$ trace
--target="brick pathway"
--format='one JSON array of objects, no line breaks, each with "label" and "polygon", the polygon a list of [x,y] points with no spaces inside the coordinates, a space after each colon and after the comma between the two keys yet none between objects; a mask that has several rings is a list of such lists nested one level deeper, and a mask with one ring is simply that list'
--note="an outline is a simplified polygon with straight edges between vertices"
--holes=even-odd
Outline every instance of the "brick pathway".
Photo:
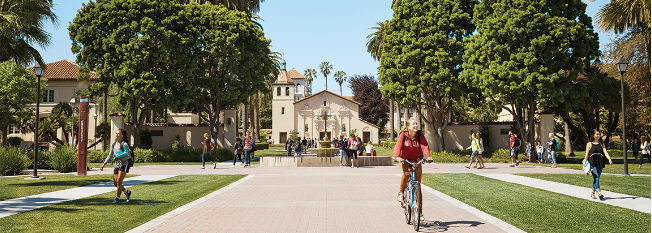
[{"label": "brick pathway", "polygon": [[[400,178],[395,166],[352,169],[348,168],[254,168],[190,170],[191,173],[221,173],[226,171],[255,173],[252,177],[180,213],[176,213],[158,225],[148,229],[138,228],[132,232],[321,232],[414,232],[411,225],[405,224],[403,210],[395,199]],[[475,214],[464,209],[429,192],[424,191],[424,213],[426,220],[422,225],[420,232],[505,232],[504,230]],[[508,231],[521,231],[504,223],[499,225],[511,227]],[[435,165],[429,165],[430,169],[437,169]],[[148,172],[163,172],[157,169]]]}]

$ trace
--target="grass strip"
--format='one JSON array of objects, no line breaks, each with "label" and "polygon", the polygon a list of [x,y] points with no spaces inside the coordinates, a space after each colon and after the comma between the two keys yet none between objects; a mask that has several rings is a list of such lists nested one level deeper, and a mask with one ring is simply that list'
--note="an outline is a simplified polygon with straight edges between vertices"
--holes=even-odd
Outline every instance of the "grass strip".
[{"label": "grass strip", "polygon": [[491,215],[527,232],[644,232],[649,233],[651,229],[649,224],[650,214],[640,212],[632,210],[568,196],[543,190],[497,180],[472,174],[424,174],[422,179],[424,184],[448,195],[486,213]]},{"label": "grass strip", "polygon": [[[65,175],[40,175],[40,177],[44,177],[47,179],[37,180],[24,180],[28,176],[10,177],[6,177],[0,178],[0,190],[0,201],[40,194],[95,184],[105,182],[112,181],[114,175],[95,175],[87,176]],[[126,178],[137,176],[128,174]]]},{"label": "grass strip", "polygon": [[[650,163],[644,163],[641,169],[638,169],[638,163],[634,164],[629,160],[628,169],[628,174],[651,174],[651,167]],[[603,173],[620,174],[624,174],[624,165],[621,161],[618,165],[615,160],[613,165],[608,165],[608,160],[606,165],[603,169]],[[584,170],[580,159],[580,162],[573,164],[557,164],[558,167],[576,170]],[[521,165],[525,165],[542,166],[549,167],[553,164],[548,163],[546,164],[530,163],[526,163],[522,161]]]},{"label": "grass strip", "polygon": [[[603,174],[600,178],[600,188],[603,190],[619,193],[632,195],[642,197],[651,198],[651,177],[647,176],[629,176],[607,175]],[[583,174],[531,174],[514,174],[534,178],[556,182],[574,185],[582,187],[591,188],[593,180],[592,176],[588,176]]]},{"label": "grass strip", "polygon": [[54,205],[6,217],[0,219],[0,232],[124,232],[143,224],[159,216],[208,194],[240,179],[246,175],[182,175],[154,182],[147,183],[135,186],[129,189],[133,192],[132,200],[127,204],[123,198],[119,204],[111,204],[116,192],[110,192]]}]

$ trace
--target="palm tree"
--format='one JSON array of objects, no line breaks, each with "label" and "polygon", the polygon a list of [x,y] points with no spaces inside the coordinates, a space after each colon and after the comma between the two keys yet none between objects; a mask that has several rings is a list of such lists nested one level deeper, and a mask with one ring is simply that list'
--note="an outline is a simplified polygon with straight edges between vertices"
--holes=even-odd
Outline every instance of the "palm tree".
[{"label": "palm tree", "polygon": [[328,90],[327,80],[327,76],[330,74],[333,67],[332,66],[328,61],[324,61],[326,62],[323,62],[319,65],[320,71],[324,76],[326,83],[326,90]]},{"label": "palm tree", "polygon": [[[612,0],[611,2],[602,6],[595,15],[597,22],[598,28],[603,31],[613,31],[617,33],[622,33],[627,30],[639,28],[636,30],[632,30],[632,36],[629,38],[633,38],[640,34],[643,36],[646,43],[646,54],[649,61],[650,57],[650,33],[651,24],[650,15],[651,13],[649,0]],[[594,0],[589,0],[589,2],[594,2]]]},{"label": "palm tree", "polygon": [[333,75],[337,77],[336,79],[335,77],[336,82],[340,85],[340,95],[342,95],[342,83],[346,81],[347,78],[345,77],[346,73],[342,71],[338,71]]},{"label": "palm tree", "polygon": [[35,62],[39,63],[41,67],[45,67],[45,63],[37,50],[32,45],[37,44],[42,48],[47,47],[51,41],[51,35],[42,29],[46,20],[58,27],[58,19],[52,10],[53,6],[52,0],[2,0],[0,4],[0,62],[11,60],[23,66],[28,66]]},{"label": "palm tree", "polygon": [[384,25],[389,21],[385,20],[384,22],[379,22],[377,23],[378,27],[372,27],[368,29],[375,30],[376,30],[367,36],[368,42],[366,43],[367,47],[367,52],[369,52],[370,53],[372,58],[376,61],[380,61],[381,56],[382,52],[382,42],[384,34]]},{"label": "palm tree", "polygon": [[317,77],[316,76],[316,72],[314,69],[310,68],[304,70],[304,75],[306,78],[307,83],[308,81],[308,88],[306,97],[307,96],[312,94],[312,84],[313,78]]}]

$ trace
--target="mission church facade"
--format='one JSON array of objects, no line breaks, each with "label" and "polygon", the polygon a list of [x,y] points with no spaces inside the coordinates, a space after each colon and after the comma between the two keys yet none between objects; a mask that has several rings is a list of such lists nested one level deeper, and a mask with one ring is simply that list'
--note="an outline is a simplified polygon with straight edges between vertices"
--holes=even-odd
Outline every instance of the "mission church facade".
[{"label": "mission church facade", "polygon": [[361,104],[350,99],[325,90],[306,97],[306,81],[304,76],[294,69],[288,71],[282,70],[273,86],[272,115],[272,137],[273,143],[284,144],[290,137],[291,130],[298,132],[297,136],[302,138],[317,138],[321,142],[325,136],[331,140],[342,135],[349,137],[349,130],[356,130],[355,134],[365,142],[377,143],[379,127],[359,118],[359,108]]}]

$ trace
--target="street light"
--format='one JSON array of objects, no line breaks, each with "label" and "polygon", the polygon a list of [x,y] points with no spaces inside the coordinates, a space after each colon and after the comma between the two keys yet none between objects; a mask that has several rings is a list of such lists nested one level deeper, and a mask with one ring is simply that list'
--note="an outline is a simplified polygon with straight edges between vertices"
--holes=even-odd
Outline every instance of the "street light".
[{"label": "street light", "polygon": [[628,168],[626,144],[626,137],[625,118],[624,85],[624,80],[623,76],[626,71],[628,65],[628,61],[626,60],[621,56],[621,57],[617,62],[616,64],[619,72],[620,72],[621,76],[621,101],[622,110],[621,108],[622,120],[623,149],[624,165],[624,174],[625,176],[629,176],[628,172]]},{"label": "street light", "polygon": [[46,177],[39,177],[37,174],[37,170],[38,162],[37,164],[38,152],[38,138],[39,132],[38,134],[39,128],[39,107],[41,99],[40,98],[40,79],[42,75],[42,68],[41,68],[39,63],[37,62],[33,68],[34,68],[35,75],[37,76],[37,90],[36,88],[37,96],[36,101],[35,124],[34,147],[34,163],[33,176],[25,179],[43,179]]}]

